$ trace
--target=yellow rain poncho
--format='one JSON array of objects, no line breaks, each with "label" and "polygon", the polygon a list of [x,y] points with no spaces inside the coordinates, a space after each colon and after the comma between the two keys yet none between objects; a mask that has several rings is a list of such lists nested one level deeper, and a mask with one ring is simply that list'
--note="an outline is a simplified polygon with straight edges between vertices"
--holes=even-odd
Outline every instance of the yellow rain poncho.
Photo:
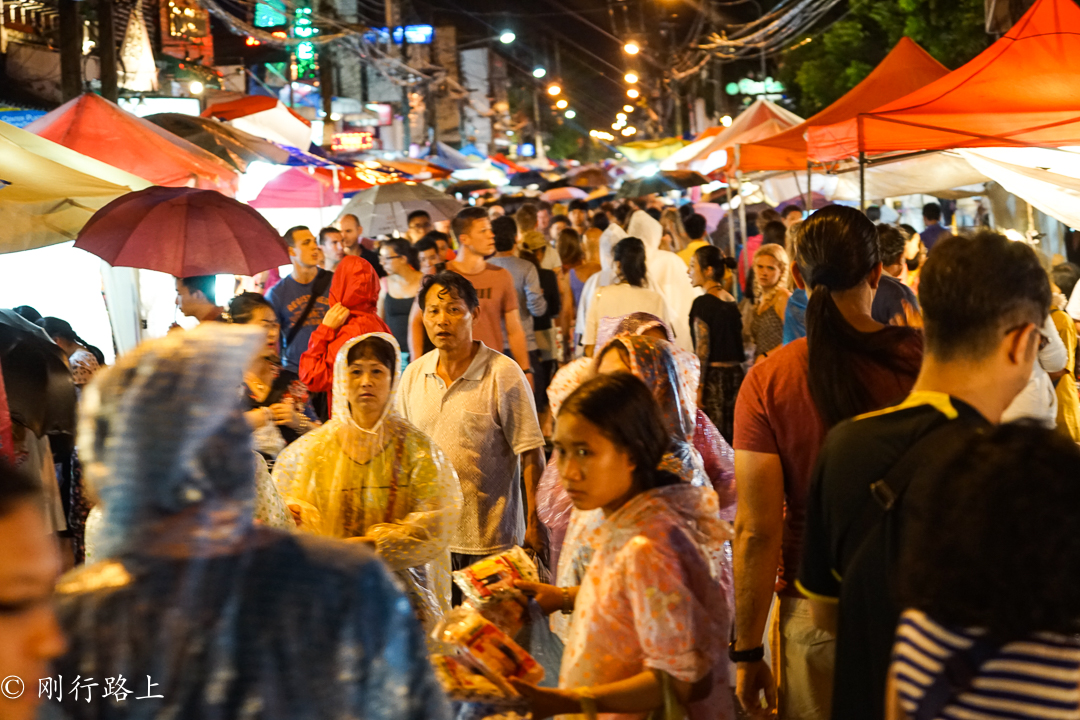
[{"label": "yellow rain poncho", "polygon": [[[352,339],[340,348],[335,360],[331,420],[288,446],[278,458],[272,476],[287,504],[300,511],[300,530],[338,538],[366,537],[374,541],[377,554],[404,582],[415,608],[429,629],[450,606],[449,542],[461,512],[462,496],[456,473],[439,448],[427,437],[392,409],[400,380],[400,350],[392,335],[372,332]],[[352,416],[349,400],[348,352],[355,345],[371,337],[383,339],[394,348],[393,378],[390,395],[379,421],[369,430],[362,429]]]}]

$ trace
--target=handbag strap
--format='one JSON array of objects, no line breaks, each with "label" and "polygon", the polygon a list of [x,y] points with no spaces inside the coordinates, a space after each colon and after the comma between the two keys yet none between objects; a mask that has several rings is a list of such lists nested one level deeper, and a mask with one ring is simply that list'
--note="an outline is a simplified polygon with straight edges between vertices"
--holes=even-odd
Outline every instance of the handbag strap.
[{"label": "handbag strap", "polygon": [[297,320],[285,338],[285,347],[289,347],[310,315],[319,297],[328,287],[333,277],[332,273],[319,270],[316,278],[313,282],[311,292],[307,303]]},{"label": "handbag strap", "polygon": [[936,720],[949,702],[971,688],[981,666],[1000,651],[1001,645],[990,641],[983,637],[976,637],[969,648],[956,651],[942,663],[944,667],[926,690],[912,720]]}]

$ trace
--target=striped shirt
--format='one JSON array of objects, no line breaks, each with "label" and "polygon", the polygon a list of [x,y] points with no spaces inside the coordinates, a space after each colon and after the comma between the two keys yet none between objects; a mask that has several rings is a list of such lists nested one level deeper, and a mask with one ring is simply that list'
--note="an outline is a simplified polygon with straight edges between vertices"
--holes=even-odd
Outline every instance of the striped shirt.
[{"label": "striped shirt", "polygon": [[[1041,633],[1024,640],[1007,643],[980,667],[970,688],[949,701],[936,717],[941,720],[1021,720],[1028,719],[1077,720],[1080,716],[1080,638]],[[903,613],[898,626],[892,668],[902,708],[909,717],[915,714],[929,687],[944,670],[943,662],[954,653],[971,647],[979,631],[946,629],[920,611],[908,609]]]}]

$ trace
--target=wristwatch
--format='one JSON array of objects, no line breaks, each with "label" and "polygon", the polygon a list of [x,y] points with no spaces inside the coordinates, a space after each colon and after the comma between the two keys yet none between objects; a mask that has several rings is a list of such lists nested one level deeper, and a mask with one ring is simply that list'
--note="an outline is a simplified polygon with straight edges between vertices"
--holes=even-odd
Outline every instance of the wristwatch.
[{"label": "wristwatch", "polygon": [[763,660],[764,656],[764,646],[759,646],[751,649],[743,650],[735,650],[735,643],[734,639],[729,645],[729,658],[732,662],[739,663],[744,663],[757,662]]}]

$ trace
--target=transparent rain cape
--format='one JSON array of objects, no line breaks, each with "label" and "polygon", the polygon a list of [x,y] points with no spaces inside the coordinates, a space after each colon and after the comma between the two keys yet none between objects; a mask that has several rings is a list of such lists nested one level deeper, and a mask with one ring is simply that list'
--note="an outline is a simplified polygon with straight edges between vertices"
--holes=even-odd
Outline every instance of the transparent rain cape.
[{"label": "transparent rain cape", "polygon": [[[257,328],[211,324],[143,344],[97,376],[84,393],[78,449],[105,511],[98,561],[63,576],[57,586],[57,610],[70,646],[51,671],[66,693],[61,702],[45,702],[42,718],[168,718],[298,720],[333,718],[447,718],[448,709],[427,661],[424,633],[403,594],[370,549],[293,532],[284,532],[252,524],[255,484],[251,436],[241,413],[239,393],[243,370],[265,337]],[[122,681],[130,695],[122,702],[102,695]],[[69,694],[78,677],[84,686],[76,703]]]},{"label": "transparent rain cape", "polygon": [[[400,383],[400,349],[391,334],[371,333],[350,339],[339,350],[335,359],[331,421],[295,441],[278,457],[272,476],[287,504],[300,507],[302,531],[338,538],[366,537],[374,540],[377,553],[405,584],[413,603],[429,630],[450,607],[450,565],[448,545],[461,513],[462,497],[459,482],[451,464],[429,438],[396,413],[394,400]],[[381,338],[395,350],[392,391],[379,420],[369,431],[361,428],[352,417],[349,400],[348,350],[368,338]]]}]

